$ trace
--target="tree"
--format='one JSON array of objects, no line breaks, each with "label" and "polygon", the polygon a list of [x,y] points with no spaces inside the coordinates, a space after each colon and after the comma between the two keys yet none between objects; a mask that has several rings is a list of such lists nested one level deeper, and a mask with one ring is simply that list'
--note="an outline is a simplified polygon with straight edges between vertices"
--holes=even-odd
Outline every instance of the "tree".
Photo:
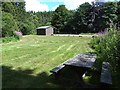
[{"label": "tree", "polygon": [[[0,37],[2,37],[2,20],[1,22],[2,18],[2,7],[1,7],[0,8]],[[1,6],[1,4],[0,5]]]},{"label": "tree", "polygon": [[94,29],[96,32],[101,31],[103,31],[107,28],[114,26],[116,26],[117,20],[117,14],[116,16],[117,8],[117,3],[115,2],[107,2],[105,3],[101,4],[103,5],[96,6],[92,9],[94,9],[94,13],[95,17],[93,21],[93,25]]},{"label": "tree", "polygon": [[69,12],[65,6],[66,5],[59,5],[59,8],[58,6],[54,13],[51,23],[52,25],[58,29],[58,33],[62,33],[64,31],[62,31],[64,26],[67,22]]},{"label": "tree", "polygon": [[120,1],[118,2],[117,3],[117,10],[116,14],[118,18],[117,23],[117,27],[119,31],[120,29],[120,21],[119,23],[120,19]]},{"label": "tree", "polygon": [[[89,32],[91,31],[90,28],[91,30],[90,26],[92,22],[91,18],[92,20],[92,16],[91,14],[92,6],[87,2],[85,2],[85,3],[79,6],[77,10],[75,15],[77,16],[75,16],[76,24],[77,33],[86,32],[84,33]],[[77,19],[78,18],[80,19]]]},{"label": "tree", "polygon": [[25,4],[24,0],[21,0],[24,2],[12,2],[12,3],[14,6],[16,10],[15,14],[14,15],[14,16],[17,21],[20,32],[23,27],[22,28],[22,24],[26,18]]},{"label": "tree", "polygon": [[47,11],[49,12],[44,11],[46,12],[37,12],[33,14],[35,15],[39,18],[38,19],[39,26],[46,25],[51,25],[52,15],[53,17],[53,11]]},{"label": "tree", "polygon": [[21,31],[23,34],[24,35],[35,34],[35,30],[39,25],[37,24],[39,24],[37,19],[38,19],[36,15],[35,16],[32,12],[28,12],[27,11],[26,16],[23,17],[25,17],[24,21],[21,22]]},{"label": "tree", "polygon": [[64,25],[63,30],[64,32],[68,34],[72,34],[76,33],[75,24],[74,13],[75,15],[75,10],[70,10],[69,13],[68,20],[67,18],[67,23]]},{"label": "tree", "polygon": [[2,11],[9,13],[11,13],[13,16],[15,13],[15,8],[11,2],[2,2]]},{"label": "tree", "polygon": [[116,24],[117,20],[117,14],[116,16],[117,8],[117,3],[115,2],[108,2],[104,4],[103,8],[102,8],[104,13],[103,16],[106,20],[106,24],[108,25],[108,29],[110,27],[112,27]]},{"label": "tree", "polygon": [[22,23],[21,27],[22,25],[21,31],[23,34],[24,35],[35,34],[35,27],[34,23],[30,22],[28,21],[30,20],[27,20],[23,23]]},{"label": "tree", "polygon": [[3,37],[8,36],[13,36],[14,31],[18,31],[18,27],[16,22],[12,15],[10,13],[2,12],[2,17],[3,15],[2,20],[2,35]]},{"label": "tree", "polygon": [[68,21],[70,22],[67,23],[67,27],[70,27],[71,30],[70,31],[71,33],[75,33],[78,34],[82,32],[87,32],[91,29],[89,29],[89,25],[91,24],[91,15],[90,14],[92,7],[89,3],[85,3],[81,5],[80,5],[76,11],[72,19]]}]

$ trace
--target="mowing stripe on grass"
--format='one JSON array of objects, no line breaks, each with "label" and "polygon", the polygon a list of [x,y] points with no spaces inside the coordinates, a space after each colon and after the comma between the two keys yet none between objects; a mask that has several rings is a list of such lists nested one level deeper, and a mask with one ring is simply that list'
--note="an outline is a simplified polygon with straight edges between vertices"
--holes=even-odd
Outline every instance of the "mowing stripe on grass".
[{"label": "mowing stripe on grass", "polygon": [[32,54],[28,54],[15,58],[14,58],[9,61],[14,61],[15,60],[24,58],[30,56]]},{"label": "mowing stripe on grass", "polygon": [[60,46],[59,46],[57,50],[51,52],[51,53],[56,52],[63,48],[64,47],[66,46],[64,45]]},{"label": "mowing stripe on grass", "polygon": [[71,50],[73,46],[74,48],[75,44],[73,44],[71,45],[67,48],[67,51]]}]

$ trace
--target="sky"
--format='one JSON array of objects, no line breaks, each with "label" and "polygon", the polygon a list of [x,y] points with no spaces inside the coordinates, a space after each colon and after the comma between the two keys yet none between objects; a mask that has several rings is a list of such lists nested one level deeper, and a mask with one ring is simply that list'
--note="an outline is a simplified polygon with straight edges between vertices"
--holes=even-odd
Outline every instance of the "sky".
[{"label": "sky", "polygon": [[[59,5],[64,4],[68,10],[72,10],[75,9],[80,5],[86,2],[92,3],[91,2],[95,0],[25,0],[26,4],[25,9],[26,7],[26,11],[36,11],[34,12],[43,11],[54,11]],[[106,1],[115,1],[113,0],[96,0],[99,1],[103,1],[101,2]]]}]

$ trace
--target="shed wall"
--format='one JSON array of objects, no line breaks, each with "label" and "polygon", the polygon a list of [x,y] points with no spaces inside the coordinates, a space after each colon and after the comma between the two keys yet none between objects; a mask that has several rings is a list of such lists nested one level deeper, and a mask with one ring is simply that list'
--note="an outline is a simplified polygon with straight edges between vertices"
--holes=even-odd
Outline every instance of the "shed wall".
[{"label": "shed wall", "polygon": [[54,28],[50,27],[46,29],[46,34],[47,36],[51,36],[53,33],[53,29]]}]

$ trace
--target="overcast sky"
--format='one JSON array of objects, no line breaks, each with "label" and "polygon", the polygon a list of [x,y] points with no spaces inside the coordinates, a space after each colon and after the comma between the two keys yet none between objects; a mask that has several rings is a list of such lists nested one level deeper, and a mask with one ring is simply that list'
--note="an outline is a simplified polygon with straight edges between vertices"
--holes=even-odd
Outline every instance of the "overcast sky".
[{"label": "overcast sky", "polygon": [[[76,9],[79,5],[85,3],[83,2],[88,2],[90,3],[95,0],[25,0],[26,4],[26,11],[36,11],[34,12],[41,11],[48,11],[52,10],[52,11],[56,9],[60,4],[64,4],[65,5],[67,9],[71,10]],[[99,1],[115,1],[113,0],[96,0]]]}]

